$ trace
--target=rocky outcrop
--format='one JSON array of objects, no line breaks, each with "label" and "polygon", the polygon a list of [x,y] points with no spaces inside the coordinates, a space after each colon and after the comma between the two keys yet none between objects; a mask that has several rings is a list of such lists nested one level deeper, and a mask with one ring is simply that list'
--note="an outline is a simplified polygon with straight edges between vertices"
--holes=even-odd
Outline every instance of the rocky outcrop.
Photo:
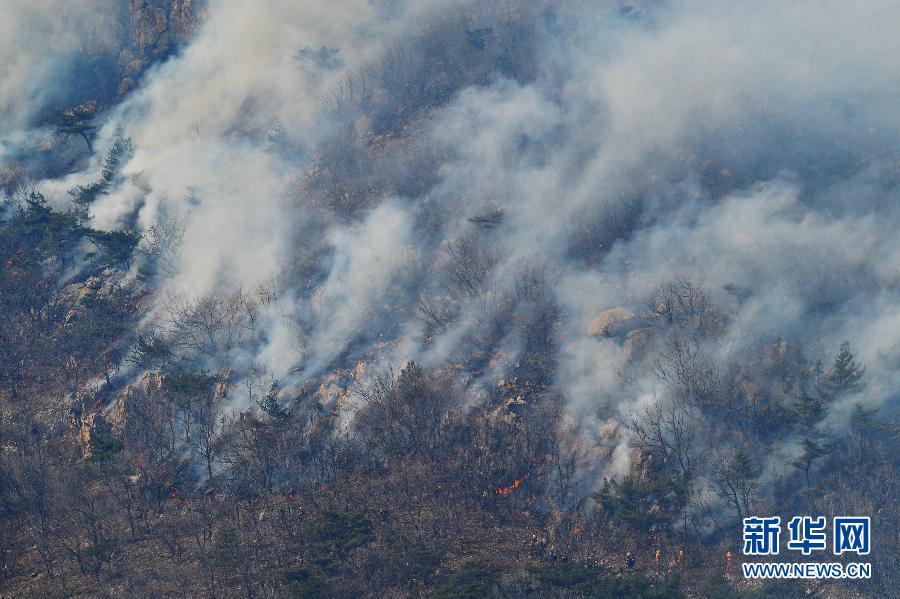
[{"label": "rocky outcrop", "polygon": [[87,459],[98,457],[97,454],[109,450],[113,444],[115,438],[112,425],[102,413],[98,412],[94,412],[89,415],[81,422],[80,427],[82,458]]},{"label": "rocky outcrop", "polygon": [[133,409],[131,405],[138,393],[145,395],[160,391],[165,383],[165,375],[157,372],[148,372],[143,375],[140,382],[135,385],[130,384],[125,387],[105,413],[104,417],[109,423],[111,431],[115,436],[121,436],[126,428],[129,412]]},{"label": "rocky outcrop", "polygon": [[337,369],[321,378],[320,383],[315,392],[316,399],[323,405],[334,405],[341,401],[345,401],[353,395],[355,385],[363,381],[368,367],[365,362],[359,361],[355,367],[347,369]]},{"label": "rocky outcrop", "polygon": [[587,335],[601,337],[608,336],[612,336],[617,325],[633,318],[634,314],[622,308],[616,307],[603,311],[590,321],[587,330]]},{"label": "rocky outcrop", "polygon": [[649,333],[643,329],[635,329],[627,332],[623,346],[623,357],[628,362],[640,360],[646,353],[650,337]]},{"label": "rocky outcrop", "polygon": [[98,110],[109,106],[135,86],[148,66],[172,54],[191,39],[205,18],[205,0],[131,0],[124,2],[111,0],[99,4],[95,18],[91,18],[93,26],[82,32],[82,40],[70,67],[78,76],[79,84],[69,91],[73,94],[62,100],[65,104],[54,107],[57,114],[63,114],[74,107],[93,102]]},{"label": "rocky outcrop", "polygon": [[119,53],[117,61],[121,69],[118,93],[122,95],[132,88],[145,68],[155,60],[167,56],[191,38],[204,16],[202,7],[204,3],[196,0],[128,0],[128,14],[124,16],[124,28],[129,34]]},{"label": "rocky outcrop", "polygon": [[597,338],[600,342],[611,346],[618,345],[621,349],[625,362],[632,362],[639,361],[646,355],[651,343],[651,317],[645,314],[635,314],[618,306],[601,312],[590,321],[586,331],[587,335]]},{"label": "rocky outcrop", "polygon": [[230,389],[234,372],[231,368],[225,368],[220,373],[215,386],[213,402],[218,402],[228,397],[228,393]]},{"label": "rocky outcrop", "polygon": [[0,100],[0,122],[17,121],[20,116],[29,118],[26,126],[49,129],[46,133],[28,139],[21,153],[32,157],[27,161],[19,157],[20,151],[10,153],[0,165],[0,190],[9,193],[33,180],[52,179],[77,169],[77,163],[95,150],[92,145],[104,114],[140,83],[142,77],[152,65],[174,54],[194,36],[206,18],[206,0],[95,0],[91,2],[60,2],[58,11],[45,10],[46,22],[34,43],[39,44],[55,37],[78,40],[60,47],[49,46],[46,56],[52,59],[54,76],[42,82],[45,87],[53,90],[19,116],[16,94]]}]

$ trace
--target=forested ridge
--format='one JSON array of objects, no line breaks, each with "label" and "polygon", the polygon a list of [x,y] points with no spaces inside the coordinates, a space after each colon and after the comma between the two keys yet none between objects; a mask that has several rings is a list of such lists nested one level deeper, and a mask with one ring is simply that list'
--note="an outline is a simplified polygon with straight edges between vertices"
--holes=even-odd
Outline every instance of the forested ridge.
[{"label": "forested ridge", "polygon": [[[272,0],[253,7],[235,0],[13,3],[9,13],[21,31],[0,47],[0,175],[0,596],[345,597],[635,597],[639,598],[890,597],[898,595],[900,384],[897,97],[896,6],[876,2],[866,10],[768,6],[766,11],[718,4],[489,2],[348,2],[346,7]],[[866,558],[781,552],[781,561],[870,561],[871,580],[750,581],[741,571],[741,520],[749,516],[871,516],[874,550]]]}]

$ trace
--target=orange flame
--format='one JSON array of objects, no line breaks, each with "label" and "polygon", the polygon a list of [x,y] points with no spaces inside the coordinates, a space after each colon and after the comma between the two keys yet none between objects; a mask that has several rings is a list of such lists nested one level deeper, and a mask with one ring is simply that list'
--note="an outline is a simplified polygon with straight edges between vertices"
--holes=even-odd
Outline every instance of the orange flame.
[{"label": "orange flame", "polygon": [[501,496],[506,496],[511,494],[514,490],[518,489],[521,485],[528,477],[526,474],[522,479],[516,479],[511,485],[503,487],[496,489],[495,493]]}]

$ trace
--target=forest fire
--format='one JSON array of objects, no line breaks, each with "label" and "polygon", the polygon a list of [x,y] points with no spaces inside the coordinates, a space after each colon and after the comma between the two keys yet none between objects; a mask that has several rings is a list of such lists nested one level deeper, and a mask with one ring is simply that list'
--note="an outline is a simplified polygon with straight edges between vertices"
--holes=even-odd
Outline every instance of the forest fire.
[{"label": "forest fire", "polygon": [[0,597],[490,597],[762,597],[900,598],[900,501],[900,236],[900,121],[898,114],[900,0],[857,2],[628,2],[326,0],[0,0],[0,544]]},{"label": "forest fire", "polygon": [[497,488],[495,492],[497,495],[504,496],[510,495],[514,490],[518,489],[521,485],[529,477],[526,474],[523,478],[514,480],[514,482],[508,486],[502,487]]}]

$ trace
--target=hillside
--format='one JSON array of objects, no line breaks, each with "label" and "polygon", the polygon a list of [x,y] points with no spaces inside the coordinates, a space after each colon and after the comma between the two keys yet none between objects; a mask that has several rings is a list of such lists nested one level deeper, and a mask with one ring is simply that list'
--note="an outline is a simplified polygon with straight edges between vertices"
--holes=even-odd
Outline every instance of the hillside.
[{"label": "hillside", "polygon": [[[803,5],[730,3],[350,0],[344,3],[222,0],[10,0],[0,38],[0,597],[398,597],[875,598],[900,596],[900,421],[900,124],[897,120],[900,12],[893,3]],[[788,521],[797,515],[872,518],[872,552],[858,556],[788,550]],[[743,577],[741,562],[870,562],[871,578],[760,581]],[[757,560],[743,554],[744,517],[779,516],[783,525],[780,556]]]}]

